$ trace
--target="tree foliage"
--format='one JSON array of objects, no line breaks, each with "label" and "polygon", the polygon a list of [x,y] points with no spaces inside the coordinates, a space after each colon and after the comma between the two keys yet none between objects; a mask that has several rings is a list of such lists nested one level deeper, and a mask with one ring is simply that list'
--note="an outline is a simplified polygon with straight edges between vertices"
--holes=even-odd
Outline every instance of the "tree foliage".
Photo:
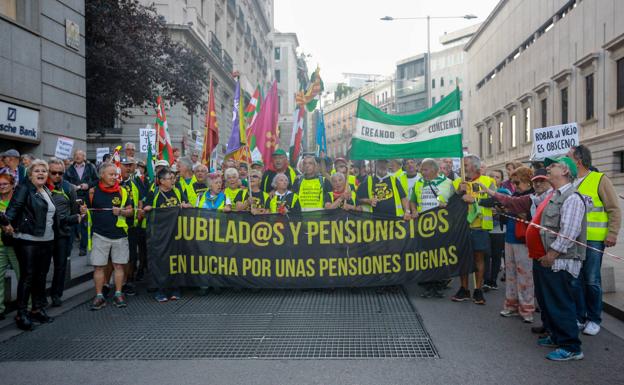
[{"label": "tree foliage", "polygon": [[86,22],[86,73],[87,95],[87,125],[89,131],[98,131],[111,127],[115,118],[126,116],[128,108],[155,104],[156,97],[160,95],[171,103],[181,102],[192,114],[203,103],[202,96],[208,83],[208,72],[204,65],[206,58],[181,42],[173,41],[169,35],[163,18],[157,15],[154,5],[147,7],[134,0],[87,0],[85,4]]}]

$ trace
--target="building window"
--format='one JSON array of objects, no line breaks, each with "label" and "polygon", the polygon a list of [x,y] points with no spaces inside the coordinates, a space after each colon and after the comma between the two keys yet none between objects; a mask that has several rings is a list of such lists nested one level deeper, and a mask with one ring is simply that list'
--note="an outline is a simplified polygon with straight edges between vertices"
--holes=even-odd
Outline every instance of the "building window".
[{"label": "building window", "polygon": [[483,158],[483,133],[480,129],[479,134],[479,157],[482,158]]},{"label": "building window", "polygon": [[281,115],[282,109],[281,100],[281,96],[278,95],[278,113],[280,113]]},{"label": "building window", "polygon": [[545,99],[541,99],[541,124],[542,127],[547,127],[547,98],[543,98]]},{"label": "building window", "polygon": [[511,147],[514,148],[515,148],[517,144],[516,141],[516,137],[517,133],[516,128],[516,116],[515,114],[511,116]]},{"label": "building window", "polygon": [[624,108],[624,58],[623,58],[617,61],[617,109]]},{"label": "building window", "polygon": [[532,139],[531,132],[531,111],[530,107],[528,107],[524,109],[524,142],[526,143],[530,143]]},{"label": "building window", "polygon": [[276,61],[280,61],[281,59],[281,48],[279,47],[275,47],[274,50],[274,60]]},{"label": "building window", "polygon": [[568,123],[568,87],[561,89],[560,93],[561,95],[561,124],[565,124]]},{"label": "building window", "polygon": [[488,127],[488,134],[487,132],[488,138],[487,137],[488,143],[488,148],[487,146],[488,151],[488,155],[491,155],[492,153],[493,137],[492,132],[492,128],[490,127]]},{"label": "building window", "polygon": [[504,129],[504,125],[502,121],[500,123],[499,121],[498,134],[498,151],[502,151],[503,149]]},{"label": "building window", "polygon": [[434,89],[435,89],[436,85],[435,84],[435,78],[432,79],[432,84],[431,88]]},{"label": "building window", "polygon": [[592,73],[585,77],[585,91],[586,113],[586,117],[585,115],[586,120],[591,120],[594,116],[594,74]]},{"label": "building window", "polygon": [[432,106],[436,104],[436,97],[432,97]]},{"label": "building window", "polygon": [[280,70],[275,70],[275,78],[278,83],[280,83],[281,79],[280,79],[281,77]]},{"label": "building window", "polygon": [[624,151],[615,151],[614,154],[616,162],[616,166],[615,170],[619,170],[619,173],[624,173]]},{"label": "building window", "polygon": [[444,79],[442,76],[440,79],[440,87],[444,87]]},{"label": "building window", "polygon": [[32,29],[38,30],[39,0],[0,0],[0,14],[7,18],[24,25]]}]

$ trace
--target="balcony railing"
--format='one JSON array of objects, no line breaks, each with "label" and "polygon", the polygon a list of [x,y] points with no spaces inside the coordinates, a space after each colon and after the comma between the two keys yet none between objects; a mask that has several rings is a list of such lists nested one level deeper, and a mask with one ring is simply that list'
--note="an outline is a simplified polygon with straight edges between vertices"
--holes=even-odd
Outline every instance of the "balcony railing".
[{"label": "balcony railing", "polygon": [[223,66],[228,73],[232,73],[233,69],[233,61],[230,55],[225,51],[223,51]]},{"label": "balcony railing", "polygon": [[210,42],[209,47],[212,53],[220,60],[222,59],[222,50],[220,41],[218,39],[212,30],[210,33]]}]

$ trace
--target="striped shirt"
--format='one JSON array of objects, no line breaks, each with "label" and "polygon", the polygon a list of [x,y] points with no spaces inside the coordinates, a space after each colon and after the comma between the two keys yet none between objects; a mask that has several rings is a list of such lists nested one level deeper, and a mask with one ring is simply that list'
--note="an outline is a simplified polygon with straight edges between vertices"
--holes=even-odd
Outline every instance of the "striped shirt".
[{"label": "striped shirt", "polygon": [[[561,208],[561,214],[559,235],[556,239],[549,247],[559,253],[564,253],[575,243],[569,239],[575,239],[580,235],[582,228],[582,223],[585,217],[585,205],[579,194],[573,194],[566,199]],[[582,261],[577,259],[561,259],[557,258],[554,262],[552,269],[554,272],[561,271],[567,271],[576,278],[578,277],[582,266]],[[566,192],[569,188],[573,188],[573,184],[569,183],[556,190],[555,194],[560,195]]]}]

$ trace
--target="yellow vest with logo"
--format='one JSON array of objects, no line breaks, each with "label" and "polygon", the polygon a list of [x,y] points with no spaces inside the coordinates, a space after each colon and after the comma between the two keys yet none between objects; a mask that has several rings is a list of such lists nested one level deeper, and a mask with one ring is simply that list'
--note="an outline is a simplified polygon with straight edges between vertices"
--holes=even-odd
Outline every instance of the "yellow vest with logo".
[{"label": "yellow vest with logo", "polygon": [[[278,204],[279,200],[277,195],[275,195],[270,199],[269,204],[269,208],[271,213],[278,213]],[[297,201],[299,201],[299,198],[297,193],[292,193],[288,195],[293,195],[290,207],[288,208],[289,210],[294,206],[296,205]]]},{"label": "yellow vest with logo", "polygon": [[[491,230],[494,228],[493,213],[492,208],[483,207],[479,205],[480,216],[481,224],[480,228],[483,230]],[[493,179],[485,175],[481,175],[477,180],[486,187],[490,187],[494,182],[494,186],[496,186]],[[487,193],[483,192],[477,192],[475,197],[477,202],[482,199],[486,199],[489,197]],[[470,190],[474,184],[468,183],[469,189],[467,193],[471,193]]]},{"label": "yellow vest with logo", "polygon": [[[416,198],[417,206],[417,212],[421,212],[422,191],[424,186],[424,179],[420,178],[415,183],[413,189]],[[443,203],[447,203],[442,195],[438,194],[437,197],[438,202]]]},{"label": "yellow vest with logo", "polygon": [[593,203],[593,207],[586,213],[587,221],[587,241],[604,241],[608,234],[608,213],[605,211],[603,202],[600,199],[598,192],[599,186],[603,173],[591,171],[579,185],[577,189],[580,194],[590,197]]},{"label": "yellow vest with logo", "polygon": [[190,181],[190,182],[187,183],[185,179],[186,178],[180,177],[179,179],[179,183],[182,191],[185,192],[187,191],[188,187],[195,183],[197,180],[195,176],[193,175]]},{"label": "yellow vest with logo", "polygon": [[[88,243],[88,250],[92,250],[92,220],[91,216],[90,211],[87,211],[87,221]],[[121,215],[117,216],[116,227],[122,228],[126,234],[128,231],[128,226],[126,221],[126,217]],[[119,189],[121,196],[121,203],[120,208],[124,208],[128,198],[128,194],[125,188],[121,188]]]},{"label": "yellow vest with logo", "polygon": [[311,211],[323,209],[324,206],[323,177],[316,177],[312,179],[307,179],[302,176],[299,182],[299,187],[298,196],[302,211]]},{"label": "yellow vest with logo", "polygon": [[[404,215],[404,211],[402,205],[401,199],[398,192],[397,185],[397,181],[395,177],[391,176],[391,183],[394,201],[395,205],[395,215],[401,217]],[[367,181],[367,186],[368,198],[371,199],[373,198],[373,176],[368,176]],[[372,206],[370,210],[372,213]]]}]

